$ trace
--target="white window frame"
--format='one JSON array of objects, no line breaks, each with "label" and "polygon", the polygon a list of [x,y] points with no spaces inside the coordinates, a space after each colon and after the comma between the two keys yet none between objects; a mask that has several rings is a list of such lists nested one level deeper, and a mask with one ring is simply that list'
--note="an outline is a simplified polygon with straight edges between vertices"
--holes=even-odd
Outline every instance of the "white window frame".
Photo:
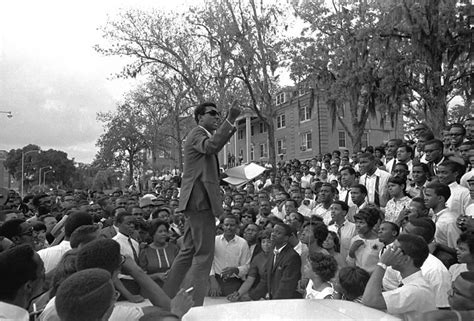
[{"label": "white window frame", "polygon": [[259,145],[260,149],[260,158],[267,157],[268,157],[267,146],[267,144],[265,143],[263,143]]},{"label": "white window frame", "polygon": [[286,97],[285,92],[280,92],[282,93],[277,94],[275,98],[276,102],[276,104],[277,106],[282,104],[285,103],[285,99]]},{"label": "white window frame", "polygon": [[281,114],[277,116],[277,129],[285,128],[286,126],[286,118],[285,114]]},{"label": "white window frame", "polygon": [[[346,132],[344,131],[339,131],[338,134],[338,145],[339,147],[343,147],[345,148],[347,143],[346,138]],[[343,144],[341,144],[341,141],[343,141]],[[342,133],[342,138],[341,136]]]},{"label": "white window frame", "polygon": [[[303,151],[308,151],[312,150],[312,132],[306,132],[301,134],[301,141],[300,150]],[[308,137],[309,135],[310,139],[308,141]]]},{"label": "white window frame", "polygon": [[280,139],[278,140],[277,141],[277,154],[286,154],[285,139]]},{"label": "white window frame", "polygon": [[[311,119],[311,110],[308,105],[306,105],[299,108],[299,114],[300,122],[304,122],[312,120]],[[303,109],[303,113],[302,111]]]}]

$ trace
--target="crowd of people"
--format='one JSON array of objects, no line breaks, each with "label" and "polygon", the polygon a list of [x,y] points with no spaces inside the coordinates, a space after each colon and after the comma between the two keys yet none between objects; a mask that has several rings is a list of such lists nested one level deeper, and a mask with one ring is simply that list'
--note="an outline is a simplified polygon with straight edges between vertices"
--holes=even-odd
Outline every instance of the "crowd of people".
[{"label": "crowd of people", "polygon": [[[322,299],[351,301],[410,320],[472,320],[474,316],[474,117],[462,123],[451,124],[438,140],[426,124],[419,124],[414,131],[415,140],[391,139],[384,146],[368,147],[361,151],[338,150],[306,160],[280,160],[275,168],[271,168],[255,179],[241,186],[222,184],[209,199],[210,203],[222,200],[222,211],[205,228],[215,230],[210,270],[203,284],[190,282],[192,272],[176,268],[176,262],[198,257],[196,248],[197,232],[189,227],[189,217],[180,205],[180,199],[200,192],[195,186],[186,192],[186,176],[168,176],[146,193],[128,190],[115,190],[109,195],[93,190],[55,190],[22,198],[12,189],[0,214],[0,320],[27,320],[31,317],[40,320],[178,320],[197,302],[193,291],[202,291],[208,297],[224,297],[229,302],[286,299]],[[201,117],[219,117],[204,108]],[[166,282],[180,276],[175,286]],[[193,241],[193,253],[188,252]]]}]

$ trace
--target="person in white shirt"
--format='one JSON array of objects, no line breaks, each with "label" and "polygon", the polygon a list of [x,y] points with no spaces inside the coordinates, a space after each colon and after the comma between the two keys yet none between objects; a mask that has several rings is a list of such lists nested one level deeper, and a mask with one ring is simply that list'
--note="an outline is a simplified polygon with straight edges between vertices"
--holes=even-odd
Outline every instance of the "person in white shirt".
[{"label": "person in white shirt", "polygon": [[311,211],[311,215],[316,215],[322,218],[324,223],[327,225],[329,225],[331,221],[331,216],[330,207],[334,199],[334,195],[337,190],[329,183],[323,183],[320,190],[318,196],[318,200],[321,202]]},{"label": "person in white shirt", "polygon": [[302,172],[301,181],[300,187],[304,189],[309,188],[310,188],[311,184],[313,180],[313,176],[309,171],[309,169],[307,165],[303,164],[300,168],[301,172]]},{"label": "person in white shirt", "polygon": [[469,189],[462,186],[457,183],[457,178],[462,172],[462,167],[460,164],[453,161],[445,161],[438,166],[438,170],[437,177],[439,178],[439,182],[448,185],[451,191],[451,195],[446,204],[450,211],[455,213],[456,217],[465,214],[465,211],[470,202],[470,194]]},{"label": "person in white shirt", "polygon": [[356,174],[355,170],[351,167],[350,166],[346,166],[341,169],[340,172],[341,177],[340,178],[340,183],[341,187],[339,189],[339,200],[343,201],[350,207],[354,205],[354,203],[352,202],[350,190],[353,185],[357,183],[356,178]]},{"label": "person in white shirt", "polygon": [[[435,297],[431,287],[423,277],[420,268],[422,266],[429,254],[428,246],[424,240],[418,236],[401,234],[391,247],[384,251],[371,276],[363,294],[362,303],[367,306],[386,311],[391,314],[399,316],[408,321],[418,321],[424,312],[436,310],[435,301]],[[384,292],[382,292],[382,281],[386,270],[388,266],[400,272],[402,278],[402,282],[401,286],[395,289]]]},{"label": "person in white shirt", "polygon": [[45,275],[44,265],[40,257],[29,244],[23,244],[11,248],[0,253],[0,320],[29,321],[29,314],[27,310],[30,303],[31,299],[39,295],[43,290]]},{"label": "person in white shirt", "polygon": [[345,202],[338,200],[340,201],[335,201],[331,204],[330,208],[332,220],[334,223],[329,226],[328,229],[333,232],[337,233],[340,243],[340,251],[341,257],[345,260],[349,252],[351,245],[351,241],[353,237],[357,234],[356,227],[354,223],[347,220],[347,215],[349,208]]},{"label": "person in white shirt", "polygon": [[238,220],[235,216],[229,215],[224,218],[223,225],[224,233],[215,237],[215,245],[214,258],[210,273],[210,285],[209,296],[227,296],[239,289],[248,272],[251,256],[250,250],[247,241],[236,234],[238,226]]},{"label": "person in white shirt", "polygon": [[433,220],[436,225],[435,239],[436,249],[435,255],[448,267],[455,263],[456,263],[456,247],[457,241],[462,231],[457,227],[456,222],[457,215],[451,211],[446,206],[446,200],[450,198],[451,194],[450,189],[447,185],[434,182],[427,185],[425,196],[425,203],[427,207],[433,210]]},{"label": "person in white shirt", "polygon": [[368,202],[376,205],[380,207],[385,207],[386,203],[388,200],[388,189],[387,191],[388,180],[391,176],[388,172],[381,170],[376,167],[376,160],[374,155],[370,153],[364,153],[359,157],[360,161],[359,166],[360,164],[361,172],[366,173],[359,178],[359,183],[365,186],[368,192],[367,196],[368,198]]},{"label": "person in white shirt", "polygon": [[400,139],[392,139],[388,141],[386,148],[386,159],[390,159],[386,162],[385,167],[388,173],[392,173],[392,171],[396,163],[397,164],[398,163],[397,154],[398,147],[402,145],[403,141]]},{"label": "person in white shirt", "polygon": [[65,223],[64,240],[57,245],[37,251],[44,264],[46,274],[50,273],[57,266],[64,254],[71,249],[69,240],[72,233],[79,227],[85,225],[93,225],[93,220],[92,216],[88,213],[84,212],[74,212],[68,216]]},{"label": "person in white shirt", "polygon": [[[435,295],[435,305],[439,308],[445,308],[449,307],[448,298],[447,294],[451,284],[450,275],[445,265],[437,258],[430,253],[421,267],[421,271],[423,276],[428,282],[432,289]],[[430,220],[426,218],[416,218],[409,221],[405,226],[401,234],[408,234],[422,237],[428,245],[433,241],[435,230],[434,223]],[[399,287],[402,277],[399,272],[389,267],[388,267],[383,278],[383,287],[385,291],[393,290]]]},{"label": "person in white shirt", "polygon": [[466,232],[461,234],[458,240],[456,250],[458,263],[451,266],[449,270],[451,276],[451,280],[454,281],[458,277],[460,273],[470,271],[474,272],[474,233]]},{"label": "person in white shirt", "polygon": [[[412,147],[406,144],[403,144],[398,147],[397,152],[397,163],[395,164],[401,163],[405,163],[408,167],[409,173],[411,173],[413,164],[412,165],[413,151]],[[411,178],[411,174],[409,174],[408,177]]]}]

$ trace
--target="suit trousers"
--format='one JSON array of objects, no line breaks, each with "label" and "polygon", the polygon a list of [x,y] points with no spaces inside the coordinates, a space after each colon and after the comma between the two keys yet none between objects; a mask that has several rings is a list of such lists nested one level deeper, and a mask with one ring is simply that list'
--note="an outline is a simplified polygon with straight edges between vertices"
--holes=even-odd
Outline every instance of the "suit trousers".
[{"label": "suit trousers", "polygon": [[[206,295],[208,291],[209,281],[209,275],[214,257],[215,235],[216,228],[215,223],[215,218],[210,208],[205,210],[188,210],[184,211],[185,219],[183,242],[182,248],[175,259],[164,283],[163,289],[170,298],[174,298],[180,287],[186,289],[192,286],[194,287],[193,298],[195,306],[202,306]],[[190,271],[185,283],[181,284],[186,275]]]}]

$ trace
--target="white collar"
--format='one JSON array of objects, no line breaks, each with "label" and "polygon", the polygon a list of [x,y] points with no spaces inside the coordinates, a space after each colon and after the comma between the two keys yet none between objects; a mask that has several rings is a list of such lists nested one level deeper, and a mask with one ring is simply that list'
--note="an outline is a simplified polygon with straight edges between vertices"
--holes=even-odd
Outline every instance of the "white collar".
[{"label": "white collar", "polygon": [[205,130],[206,133],[209,138],[213,137],[212,136],[212,135],[207,129],[200,125],[197,125],[204,130]]},{"label": "white collar", "polygon": [[28,311],[21,307],[1,301],[0,302],[0,319],[5,320],[26,321],[30,320],[29,319],[29,315]]}]

